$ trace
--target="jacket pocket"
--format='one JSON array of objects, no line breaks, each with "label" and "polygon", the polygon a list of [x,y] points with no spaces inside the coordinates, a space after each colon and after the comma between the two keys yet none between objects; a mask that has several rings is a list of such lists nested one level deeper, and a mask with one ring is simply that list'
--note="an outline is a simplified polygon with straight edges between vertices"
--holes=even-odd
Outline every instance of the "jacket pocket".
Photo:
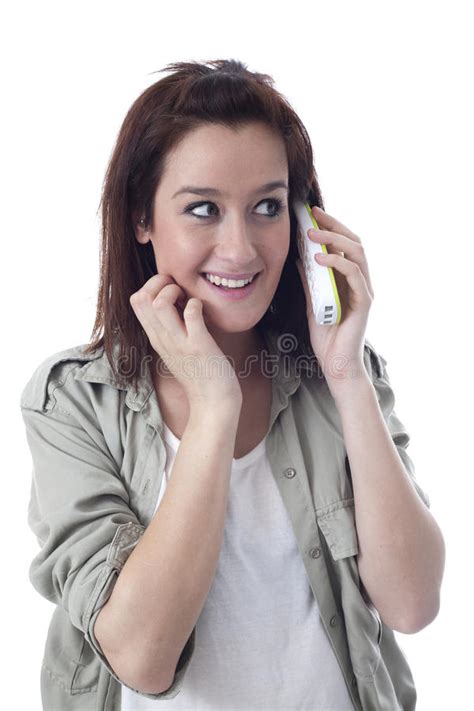
[{"label": "jacket pocket", "polygon": [[43,660],[43,669],[54,682],[70,694],[81,693],[88,691],[96,691],[100,672],[100,662],[85,639],[83,632],[71,624],[67,613],[62,607],[57,606],[53,614],[48,631]]},{"label": "jacket pocket", "polygon": [[361,678],[372,679],[380,661],[381,656],[380,643],[383,629],[380,615],[367,597],[360,579],[356,557],[359,549],[355,519],[354,498],[339,501],[316,511],[318,525],[322,532],[334,562],[328,561],[329,575],[335,589],[335,596],[342,609],[350,654],[355,674]]},{"label": "jacket pocket", "polygon": [[357,533],[355,524],[354,499],[345,499],[330,505],[322,509],[316,510],[317,522],[319,527],[323,533],[334,560],[339,560],[348,556],[352,556],[357,555],[359,550],[358,545]]}]

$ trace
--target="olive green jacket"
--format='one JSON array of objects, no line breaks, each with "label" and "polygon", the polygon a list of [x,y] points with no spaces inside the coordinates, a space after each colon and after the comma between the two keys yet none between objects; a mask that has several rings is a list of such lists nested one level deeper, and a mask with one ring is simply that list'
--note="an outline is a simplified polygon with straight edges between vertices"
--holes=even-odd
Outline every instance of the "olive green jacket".
[{"label": "olive green jacket", "polygon": [[[28,524],[41,546],[28,569],[33,588],[55,605],[46,640],[39,682],[44,711],[120,711],[122,682],[108,662],[94,634],[94,622],[110,595],[120,571],[154,514],[166,460],[162,420],[149,369],[141,375],[137,388],[117,383],[103,348],[85,356],[80,345],[50,356],[37,367],[21,393],[21,409],[33,464]],[[265,337],[273,363],[271,367],[273,399],[266,448],[273,474],[291,521],[313,594],[356,709],[379,711],[415,710],[416,691],[409,665],[395,638],[365,594],[357,571],[358,546],[350,468],[343,440],[340,417],[325,380],[314,366],[307,371],[286,356],[273,335]],[[406,451],[410,437],[394,411],[394,396],[385,367],[387,361],[365,340],[363,361],[374,385],[384,417],[402,461],[419,496],[429,508],[429,499],[415,480],[413,464]],[[181,654],[172,685],[162,694],[141,694],[150,698],[173,698],[179,693],[195,649],[195,627]]]}]

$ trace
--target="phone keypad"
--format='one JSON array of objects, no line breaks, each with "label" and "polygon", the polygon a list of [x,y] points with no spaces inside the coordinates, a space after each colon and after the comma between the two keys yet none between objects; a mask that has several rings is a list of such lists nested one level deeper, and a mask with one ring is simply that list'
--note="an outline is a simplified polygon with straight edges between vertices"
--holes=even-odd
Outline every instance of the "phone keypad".
[{"label": "phone keypad", "polygon": [[298,241],[300,254],[312,300],[313,309],[317,301],[319,291],[315,275],[315,271],[316,263],[311,261],[311,253],[303,239],[300,230],[298,233],[299,237]]}]

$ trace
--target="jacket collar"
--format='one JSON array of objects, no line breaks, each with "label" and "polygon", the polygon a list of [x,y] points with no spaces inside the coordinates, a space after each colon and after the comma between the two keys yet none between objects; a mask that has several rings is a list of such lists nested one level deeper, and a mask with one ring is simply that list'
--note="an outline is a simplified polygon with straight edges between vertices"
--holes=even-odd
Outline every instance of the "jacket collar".
[{"label": "jacket collar", "polygon": [[[150,397],[154,391],[154,386],[149,368],[145,368],[140,374],[136,384],[122,382],[115,377],[103,345],[94,353],[89,355],[83,354],[82,347],[78,348],[80,359],[86,363],[74,373],[74,380],[106,384],[127,392],[125,402],[128,407],[135,411],[143,411],[150,424],[161,429],[161,417],[156,406],[156,398]],[[272,380],[273,393],[272,422],[278,412],[286,406],[289,398],[298,388],[301,382],[301,368],[290,355],[288,348],[293,340],[288,336],[278,336],[273,333],[265,333],[263,337],[266,344],[269,357],[265,359],[265,371]],[[117,359],[119,345],[115,344],[113,351],[113,358]]]}]

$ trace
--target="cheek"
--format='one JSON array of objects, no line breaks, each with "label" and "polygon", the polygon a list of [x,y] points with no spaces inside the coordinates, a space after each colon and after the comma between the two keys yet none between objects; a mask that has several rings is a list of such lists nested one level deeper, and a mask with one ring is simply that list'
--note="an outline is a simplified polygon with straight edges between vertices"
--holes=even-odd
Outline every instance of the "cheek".
[{"label": "cheek", "polygon": [[268,260],[276,266],[282,269],[287,257],[289,252],[290,246],[290,240],[289,236],[286,232],[278,236],[280,237],[272,243],[272,248],[268,256]]},{"label": "cheek", "polygon": [[182,279],[186,275],[190,261],[189,257],[184,250],[178,249],[169,243],[164,246],[160,245],[155,248],[155,258],[159,272],[169,274],[175,277],[179,275]]},{"label": "cheek", "polygon": [[277,237],[276,242],[280,256],[285,260],[290,248],[290,226],[289,222],[283,226],[276,237]]}]

